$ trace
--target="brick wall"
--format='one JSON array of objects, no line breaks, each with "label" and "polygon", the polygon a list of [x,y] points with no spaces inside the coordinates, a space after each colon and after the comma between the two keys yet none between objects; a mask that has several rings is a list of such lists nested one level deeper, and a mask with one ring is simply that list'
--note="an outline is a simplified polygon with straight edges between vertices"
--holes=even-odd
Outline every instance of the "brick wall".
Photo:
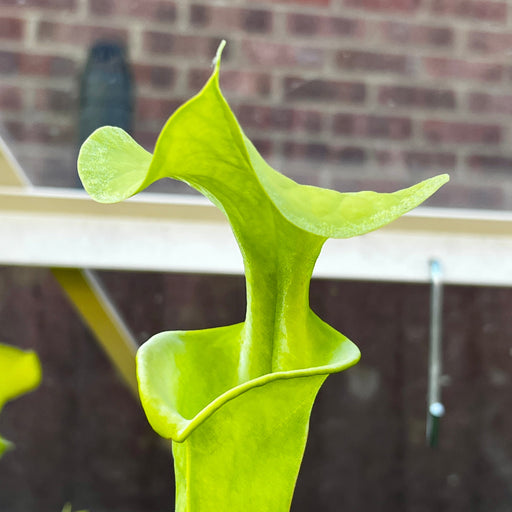
[{"label": "brick wall", "polygon": [[116,39],[126,44],[136,83],[135,138],[149,149],[170,112],[199,89],[209,73],[210,62],[220,38],[228,39],[221,80],[224,91],[249,136],[274,166],[301,182],[345,190],[368,188],[388,191],[440,172],[450,171],[453,181],[430,204],[437,205],[512,209],[512,14],[508,2],[484,0],[279,0],[187,1],[149,0],[0,0],[0,128],[36,184],[74,185],[75,173],[78,83],[90,43],[100,38]]}]

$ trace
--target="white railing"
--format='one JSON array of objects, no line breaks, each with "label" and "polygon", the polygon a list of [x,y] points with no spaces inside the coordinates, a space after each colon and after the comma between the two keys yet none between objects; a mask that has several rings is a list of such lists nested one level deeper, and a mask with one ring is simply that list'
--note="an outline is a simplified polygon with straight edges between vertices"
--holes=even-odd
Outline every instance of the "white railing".
[{"label": "white railing", "polygon": [[[83,191],[73,190],[5,186],[0,189],[0,264],[54,267],[233,274],[243,273],[242,260],[227,222],[219,211],[202,197],[144,193],[121,204],[105,205],[94,203]],[[417,209],[376,232],[352,239],[327,241],[315,269],[315,277],[406,282],[429,282],[429,260],[436,259],[443,264],[445,284],[462,284],[512,286],[512,212],[425,208]]]}]

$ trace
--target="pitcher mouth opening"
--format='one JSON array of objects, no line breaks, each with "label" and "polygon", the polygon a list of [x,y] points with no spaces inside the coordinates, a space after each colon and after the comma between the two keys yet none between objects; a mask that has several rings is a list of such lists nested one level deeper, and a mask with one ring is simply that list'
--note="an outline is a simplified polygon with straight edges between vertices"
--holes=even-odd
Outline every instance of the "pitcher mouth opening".
[{"label": "pitcher mouth opening", "polygon": [[[141,346],[137,354],[137,372],[141,401],[147,417],[154,430],[162,436],[181,443],[208,418],[228,402],[252,389],[260,387],[279,380],[309,378],[339,372],[357,363],[360,358],[360,352],[356,345],[339,333],[339,345],[326,364],[268,373],[239,384],[228,385],[195,413],[186,412],[178,405],[185,400],[186,392],[177,389],[170,379],[165,387],[157,387],[154,383],[155,370],[151,363],[152,351],[164,350],[173,352],[173,337],[185,334],[189,344],[194,345],[194,335],[202,337],[209,335],[219,337],[233,329],[241,329],[242,323],[236,325],[197,331],[160,333]],[[158,370],[159,374],[170,375],[174,374],[183,376],[184,369],[179,367],[174,359],[170,356],[167,367]],[[201,369],[197,362],[192,361],[187,372],[191,377],[201,378],[206,369]],[[186,349],[187,342],[181,340],[174,345],[182,356]],[[215,361],[214,352],[209,346],[204,349],[212,351],[210,361]],[[236,375],[236,367],[224,370]]]}]

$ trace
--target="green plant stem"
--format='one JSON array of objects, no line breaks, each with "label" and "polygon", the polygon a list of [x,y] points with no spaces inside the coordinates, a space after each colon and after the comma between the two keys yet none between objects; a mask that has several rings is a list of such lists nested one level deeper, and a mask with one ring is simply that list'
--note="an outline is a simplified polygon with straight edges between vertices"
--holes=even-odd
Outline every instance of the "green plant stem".
[{"label": "green plant stem", "polygon": [[309,307],[309,285],[315,262],[325,240],[321,237],[309,234],[295,227],[276,214],[276,224],[272,238],[266,245],[265,240],[254,250],[252,244],[240,245],[245,264],[247,295],[247,313],[242,340],[239,368],[239,383],[276,371],[285,371],[300,368],[301,362],[308,360],[304,345],[299,351],[293,346],[295,340],[302,340],[308,329]]}]

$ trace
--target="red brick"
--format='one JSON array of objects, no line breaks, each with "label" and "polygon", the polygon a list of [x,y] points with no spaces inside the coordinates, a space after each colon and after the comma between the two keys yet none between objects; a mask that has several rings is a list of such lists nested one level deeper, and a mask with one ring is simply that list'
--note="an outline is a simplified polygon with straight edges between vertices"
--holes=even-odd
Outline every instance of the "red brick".
[{"label": "red brick", "polygon": [[[221,39],[216,37],[188,35],[179,35],[166,32],[149,31],[144,33],[144,49],[148,52],[156,54],[166,54],[174,56],[192,57],[196,60],[202,57],[206,59],[210,62],[214,55]],[[223,54],[223,61],[229,60],[230,49],[228,44]]]},{"label": "red brick", "polygon": [[238,28],[250,33],[267,33],[272,30],[273,20],[273,12],[270,10],[241,8],[216,5],[192,4],[190,7],[190,24],[195,27],[205,28],[212,27],[217,31],[222,29],[231,31]]},{"label": "red brick", "polygon": [[346,165],[359,166],[364,164],[367,158],[366,151],[359,147],[348,146],[344,147],[332,147],[325,143],[313,142],[306,142],[286,141],[283,145],[283,154],[287,159],[306,160],[310,160],[324,162],[329,162],[341,165]]},{"label": "red brick", "polygon": [[365,115],[361,114],[338,114],[334,116],[333,123],[333,132],[338,135],[355,136],[388,139],[406,139],[410,137],[412,132],[412,123],[410,119],[405,117]]},{"label": "red brick", "polygon": [[[195,27],[200,27],[204,28],[212,24],[212,15],[211,6],[200,4],[191,4],[189,8],[189,24]],[[219,12],[220,8],[216,11]]]},{"label": "red brick", "polygon": [[365,32],[365,22],[360,19],[355,19],[342,17],[326,16],[322,16],[307,14],[300,14],[294,13],[287,16],[287,24],[288,32],[293,35],[305,36],[334,37],[362,37]]},{"label": "red brick", "polygon": [[321,132],[323,128],[324,120],[324,115],[318,111],[310,110],[294,110],[293,117],[293,125],[292,129],[296,130],[295,129],[317,134]]},{"label": "red brick", "polygon": [[[25,8],[50,9],[62,11],[67,11],[74,10],[77,4],[77,0],[23,0],[22,7]],[[20,0],[0,0],[0,7],[5,6],[13,6],[20,7]]]},{"label": "red brick", "polygon": [[287,108],[248,105],[243,104],[234,107],[235,114],[239,120],[242,127],[255,128],[265,130],[302,131],[317,133],[322,130],[323,116],[319,111],[298,110]]},{"label": "red brick", "polygon": [[147,129],[135,129],[133,136],[137,143],[143,147],[149,152],[153,152],[160,132],[158,129],[151,130]]},{"label": "red brick", "polygon": [[124,16],[134,18],[150,19],[160,22],[173,23],[176,19],[176,6],[174,2],[159,0],[121,0],[89,0],[89,10],[91,14],[101,16]]},{"label": "red brick", "polygon": [[76,74],[76,62],[70,59],[63,57],[46,55],[24,54],[19,55],[19,70],[20,74],[33,75],[52,77],[57,77],[72,76]]},{"label": "red brick", "polygon": [[496,82],[502,80],[503,74],[503,66],[499,64],[486,62],[471,62],[466,60],[435,57],[424,57],[423,62],[427,74],[435,78],[443,78],[466,79],[490,82]]},{"label": "red brick", "polygon": [[421,3],[421,0],[345,0],[344,3],[347,7],[362,9],[377,12],[392,12],[413,13],[417,10]]},{"label": "red brick", "polygon": [[327,102],[364,103],[366,96],[366,87],[364,83],[360,82],[352,82],[314,79],[308,80],[296,77],[286,77],[284,80],[284,96],[287,101],[294,101],[298,100],[318,102]]},{"label": "red brick", "polygon": [[23,103],[23,96],[22,92],[18,87],[0,84],[0,111],[12,111],[21,110]]},{"label": "red brick", "polygon": [[165,32],[144,32],[144,49],[152,53],[163,53],[168,54],[172,52],[175,45],[175,35]]},{"label": "red brick", "polygon": [[275,145],[274,141],[270,139],[252,138],[251,140],[254,145],[260,154],[265,158],[271,158],[275,153]]},{"label": "red brick", "polygon": [[151,130],[147,129],[141,129],[137,127],[134,131],[133,136],[134,140],[148,151],[153,152],[156,141],[160,132],[158,129]]},{"label": "red brick", "polygon": [[493,32],[471,31],[468,36],[468,46],[470,50],[480,53],[487,54],[501,54],[510,55],[512,48],[512,33],[506,32],[499,33]]},{"label": "red brick", "polygon": [[336,148],[331,151],[331,159],[334,163],[338,163],[342,165],[363,165],[367,160],[367,151],[363,148],[351,146],[348,146],[340,148]]},{"label": "red brick", "polygon": [[76,72],[76,63],[72,60],[64,57],[4,51],[0,51],[0,73],[5,74],[14,74],[51,77],[60,77],[74,75]]},{"label": "red brick", "polygon": [[[236,116],[243,128],[254,128],[263,129],[276,128],[273,126],[273,121],[271,117],[272,108],[270,107],[243,105],[237,105],[233,107]],[[292,123],[291,120],[291,110],[284,111],[284,115],[282,109],[280,114],[281,122],[281,129],[283,124],[286,124],[285,128],[290,128]],[[277,112],[275,115],[277,118]]]},{"label": "red brick", "polygon": [[457,164],[457,157],[455,153],[445,152],[431,152],[415,150],[408,150],[397,149],[393,150],[378,150],[375,154],[377,161],[380,166],[391,166],[395,168],[405,168],[409,171],[416,173],[434,172],[438,173],[453,170]]},{"label": "red brick", "polygon": [[301,143],[288,141],[283,144],[283,153],[287,158],[304,160],[325,161],[329,159],[330,149],[325,143]]},{"label": "red brick", "polygon": [[178,108],[183,104],[182,100],[173,99],[173,100],[158,98],[138,97],[136,103],[136,117],[138,121],[161,121],[163,122],[169,118],[174,112]]},{"label": "red brick", "polygon": [[471,111],[481,113],[499,114],[512,115],[512,95],[493,94],[474,92],[469,94],[469,107]]},{"label": "red brick", "polygon": [[264,97],[268,97],[271,91],[272,81],[271,75],[267,74],[248,71],[242,71],[228,70],[221,74],[220,83],[223,89],[232,94],[237,95],[251,97],[255,97],[259,96]]},{"label": "red brick", "polygon": [[393,107],[411,107],[434,109],[453,109],[456,105],[456,100],[454,90],[424,88],[420,87],[390,86],[380,86],[378,93],[378,99],[381,104]]},{"label": "red brick", "polygon": [[481,184],[475,186],[462,185],[452,180],[447,186],[442,187],[430,198],[426,204],[430,206],[452,207],[463,208],[475,208],[500,209],[504,207],[504,196],[503,187],[492,186],[491,188]]},{"label": "red brick", "polygon": [[[226,70],[221,72],[220,77],[220,82],[222,90],[230,93],[230,96],[237,96],[253,98],[256,97],[268,97],[271,91],[271,75],[264,73],[248,71]],[[211,69],[193,69],[189,71],[188,80],[188,87],[192,90],[198,90],[203,87],[211,74]]]},{"label": "red brick", "polygon": [[379,24],[384,41],[397,44],[417,45],[421,46],[444,47],[448,47],[452,46],[454,38],[453,29],[449,27],[436,27],[406,23],[395,21],[386,21]]},{"label": "red brick", "polygon": [[241,28],[250,33],[266,33],[271,32],[273,24],[273,14],[271,11],[255,10],[243,9],[241,12]]},{"label": "red brick", "polygon": [[486,172],[505,173],[510,176],[512,169],[512,156],[472,154],[466,160],[467,165],[472,169],[481,172]]},{"label": "red brick", "polygon": [[350,70],[404,74],[412,73],[412,62],[411,58],[405,55],[387,54],[366,51],[342,50],[336,54],[336,65],[343,70]]},{"label": "red brick", "polygon": [[311,163],[306,161],[301,162],[301,161],[283,158],[281,158],[279,162],[279,171],[292,179],[297,183],[304,185],[315,186],[321,186],[320,179],[320,173],[316,172],[311,172]]},{"label": "red brick", "polygon": [[56,89],[45,89],[36,91],[35,98],[35,105],[38,111],[49,111],[59,113],[69,113],[72,109],[76,108],[77,98],[76,96],[68,91],[64,91]]},{"label": "red brick", "polygon": [[14,74],[18,72],[20,64],[20,54],[16,52],[4,51],[0,51],[0,74]]},{"label": "red brick", "polygon": [[24,142],[29,142],[47,144],[73,144],[75,141],[75,132],[73,124],[67,125],[55,124],[40,122],[5,121],[5,126],[9,134],[15,141]]},{"label": "red brick", "polygon": [[379,166],[393,166],[400,167],[403,161],[403,155],[402,151],[397,149],[398,150],[376,150],[374,155],[376,159]]},{"label": "red brick", "polygon": [[245,58],[250,63],[257,65],[270,66],[289,67],[298,66],[302,68],[318,68],[322,66],[324,61],[324,52],[322,49],[293,45],[251,40],[244,40],[242,46],[242,51]]},{"label": "red brick", "polygon": [[423,130],[425,137],[429,142],[436,143],[450,143],[473,144],[500,144],[502,137],[502,127],[495,124],[483,124],[464,122],[452,122],[436,120],[428,120],[423,123]]},{"label": "red brick", "polygon": [[0,17],[0,39],[5,40],[19,40],[23,38],[25,25],[24,24],[24,20],[18,18],[4,17]]},{"label": "red brick", "polygon": [[453,153],[431,153],[419,151],[405,151],[404,156],[405,164],[408,169],[414,172],[428,170],[430,169],[436,172],[442,172],[449,171],[455,168],[457,163],[457,156]]},{"label": "red brick", "polygon": [[253,0],[253,3],[265,3],[270,5],[275,4],[287,4],[308,5],[318,7],[326,7],[331,4],[331,0]]},{"label": "red brick", "polygon": [[176,72],[173,67],[152,65],[136,63],[131,65],[132,67],[137,85],[144,85],[152,87],[156,89],[164,89],[169,90],[174,86]]},{"label": "red brick", "polygon": [[504,2],[498,2],[487,0],[433,0],[431,8],[432,13],[436,15],[451,16],[473,19],[480,21],[489,21],[501,23],[506,23],[507,11],[507,4]]},{"label": "red brick", "polygon": [[88,6],[89,8],[89,12],[93,15],[107,15],[111,16],[114,12],[116,7],[116,2],[113,0],[89,0]]},{"label": "red brick", "polygon": [[127,42],[127,30],[110,27],[104,27],[100,26],[62,23],[47,21],[41,21],[37,28],[37,36],[40,41],[48,41],[60,43],[79,45],[89,45],[100,39],[107,39],[124,42]]}]

